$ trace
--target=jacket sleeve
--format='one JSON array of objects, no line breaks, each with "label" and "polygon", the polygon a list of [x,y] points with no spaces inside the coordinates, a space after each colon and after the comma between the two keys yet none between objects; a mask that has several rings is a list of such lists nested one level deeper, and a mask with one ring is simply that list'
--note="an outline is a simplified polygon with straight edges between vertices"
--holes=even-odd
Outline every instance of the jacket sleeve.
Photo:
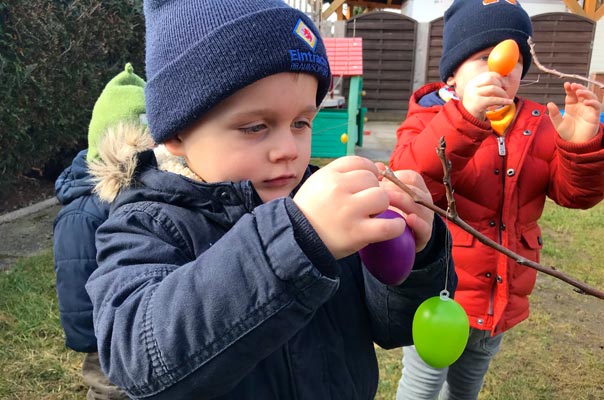
[{"label": "jacket sleeve", "polygon": [[412,323],[415,312],[422,302],[433,296],[438,296],[445,286],[453,298],[457,285],[457,276],[454,269],[451,251],[451,237],[445,224],[439,216],[434,216],[433,233],[428,246],[421,252],[417,254],[413,269],[409,277],[400,286],[388,286],[381,283],[364,269],[367,304],[370,312],[374,337],[374,341],[383,348],[389,349],[412,344]]},{"label": "jacket sleeve", "polygon": [[258,206],[252,214],[246,214],[223,236],[197,258],[185,239],[186,233],[169,218],[162,218],[162,206],[155,203],[137,203],[119,208],[99,230],[97,236],[99,268],[90,279],[87,287],[94,304],[95,329],[97,334],[102,365],[109,378],[134,397],[187,398],[193,393],[204,393],[209,398],[228,392],[260,361],[280,347],[307,323],[321,305],[331,298],[338,286],[338,278],[324,276],[311,262],[297,244],[285,204],[289,199],[282,199]]},{"label": "jacket sleeve", "polygon": [[[586,209],[598,204],[604,197],[604,155],[603,132],[604,127],[601,123],[599,131],[593,139],[585,143],[576,144],[565,141],[554,131],[556,146],[556,153],[550,167],[550,184],[547,195],[558,204],[564,207]],[[551,121],[547,120],[546,124],[551,125]]]},{"label": "jacket sleeve", "polygon": [[393,170],[412,169],[422,174],[431,193],[435,203],[444,197],[445,191],[442,181],[443,175],[443,168],[436,151],[442,136],[446,144],[446,156],[452,162],[451,177],[454,181],[456,172],[463,170],[482,142],[492,132],[489,121],[480,121],[467,112],[459,101],[452,100],[441,106],[433,106],[425,109],[425,112],[415,112],[406,119],[397,130],[397,141],[390,160],[390,166]]}]

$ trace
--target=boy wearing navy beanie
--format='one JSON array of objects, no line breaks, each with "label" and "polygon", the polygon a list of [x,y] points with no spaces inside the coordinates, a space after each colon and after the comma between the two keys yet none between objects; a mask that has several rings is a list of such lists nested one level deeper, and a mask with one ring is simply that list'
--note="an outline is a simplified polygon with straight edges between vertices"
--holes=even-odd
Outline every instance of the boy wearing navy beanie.
[{"label": "boy wearing navy beanie", "polygon": [[[520,83],[530,67],[532,58],[527,40],[532,34],[531,20],[517,0],[455,0],[444,15],[443,51],[440,63],[440,82],[426,85],[415,92],[410,100],[406,119],[397,130],[397,143],[390,160],[391,168],[416,170],[422,174],[436,204],[447,208],[442,165],[435,151],[442,136],[446,142],[446,156],[451,162],[451,178],[459,215],[486,236],[528,259],[538,261],[543,243],[538,222],[547,196],[566,208],[588,208],[604,199],[604,161],[603,128],[599,121],[600,105],[595,94],[580,84],[564,82],[566,97],[564,118],[553,102],[545,106],[516,96]],[[403,369],[396,400],[417,399],[477,399],[491,360],[498,351],[505,332],[529,316],[529,296],[535,284],[536,271],[518,264],[497,251],[480,243],[458,227],[451,226],[454,259],[459,281],[455,298],[465,309],[471,325],[469,340],[461,357],[447,368],[433,368],[423,361],[413,345],[403,348]],[[506,39],[513,39],[519,47],[520,59],[507,76],[489,70],[487,60],[494,46]]]},{"label": "boy wearing navy beanie", "polygon": [[486,5],[484,1],[468,0],[457,0],[446,11],[444,17],[443,46],[442,55],[440,61],[440,78],[444,83],[453,74],[456,68],[471,56],[477,52],[496,45],[505,39],[514,39],[518,45],[522,58],[522,78],[526,75],[530,67],[532,58],[527,40],[532,34],[532,23],[527,13],[517,1],[496,1]]},{"label": "boy wearing navy beanie", "polygon": [[[389,182],[380,182],[377,164],[361,157],[343,157],[318,170],[309,166],[312,122],[331,80],[326,51],[317,29],[306,15],[278,0],[145,0],[148,82],[144,90],[151,143],[143,130],[124,129],[98,148],[103,163],[95,168],[98,195],[112,203],[110,216],[97,232],[98,268],[86,284],[94,306],[95,327],[102,369],[133,398],[200,399],[374,399],[379,373],[373,342],[387,348],[411,344],[411,320],[420,302],[439,293],[448,271],[449,287],[455,288],[455,278],[446,241],[448,232],[443,222]],[[416,238],[416,261],[410,277],[398,287],[387,287],[365,271],[356,252],[366,245],[401,235],[406,225],[402,219],[388,220],[373,217],[391,206],[405,213]],[[396,173],[426,201],[431,199],[419,174],[408,171]]]}]

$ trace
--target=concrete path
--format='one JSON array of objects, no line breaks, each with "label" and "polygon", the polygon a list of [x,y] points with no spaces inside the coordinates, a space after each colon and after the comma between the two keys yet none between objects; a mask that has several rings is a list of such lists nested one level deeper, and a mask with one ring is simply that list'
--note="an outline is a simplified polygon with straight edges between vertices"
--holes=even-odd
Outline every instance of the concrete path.
[{"label": "concrete path", "polygon": [[396,142],[396,130],[401,122],[379,121],[368,121],[365,125],[364,129],[366,134],[363,137],[363,146],[357,147],[355,152],[356,154],[370,159],[376,161],[388,162]]},{"label": "concrete path", "polygon": [[19,210],[6,214],[0,216],[0,271],[1,271],[11,266],[20,258],[33,255],[52,246],[52,226],[56,215],[60,208],[55,197],[47,200]]}]

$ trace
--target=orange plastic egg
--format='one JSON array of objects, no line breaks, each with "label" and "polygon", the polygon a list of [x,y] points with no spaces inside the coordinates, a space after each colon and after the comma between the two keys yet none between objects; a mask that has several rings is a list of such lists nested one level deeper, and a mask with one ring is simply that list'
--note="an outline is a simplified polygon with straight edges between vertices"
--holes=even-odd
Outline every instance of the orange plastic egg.
[{"label": "orange plastic egg", "polygon": [[498,72],[500,75],[505,76],[509,74],[514,68],[518,62],[519,58],[519,47],[515,40],[509,39],[501,42],[495,46],[489,55],[487,63],[490,71]]}]

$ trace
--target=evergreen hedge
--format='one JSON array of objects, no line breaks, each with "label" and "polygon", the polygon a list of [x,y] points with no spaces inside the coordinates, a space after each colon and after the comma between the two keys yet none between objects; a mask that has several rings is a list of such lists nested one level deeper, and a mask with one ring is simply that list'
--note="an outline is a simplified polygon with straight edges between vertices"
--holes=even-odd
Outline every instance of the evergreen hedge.
[{"label": "evergreen hedge", "polygon": [[113,76],[122,71],[126,62],[132,62],[136,73],[144,78],[144,20],[141,0],[0,0],[0,139],[0,184],[9,183],[14,177],[33,171],[59,171],[68,164],[75,153],[86,146],[87,131],[93,105],[105,85]]}]

